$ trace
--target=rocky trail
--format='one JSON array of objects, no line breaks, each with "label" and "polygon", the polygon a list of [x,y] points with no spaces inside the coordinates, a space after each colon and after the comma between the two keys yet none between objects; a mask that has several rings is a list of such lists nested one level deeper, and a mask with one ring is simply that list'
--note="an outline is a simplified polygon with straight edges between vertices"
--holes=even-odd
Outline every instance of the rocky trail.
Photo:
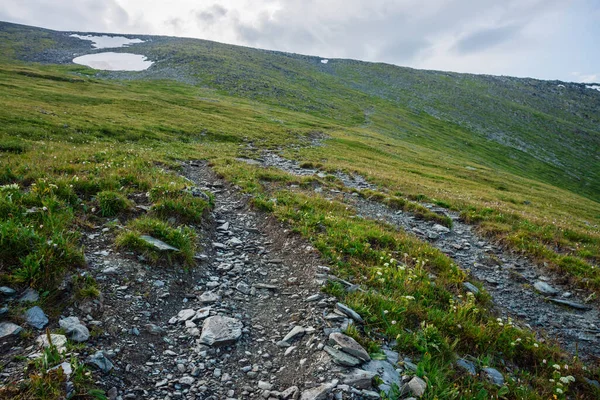
[{"label": "rocky trail", "polygon": [[[362,325],[362,317],[346,306],[323,294],[321,288],[331,276],[316,251],[300,236],[287,230],[270,215],[251,209],[247,198],[216,176],[203,162],[184,164],[184,174],[198,190],[214,193],[215,207],[207,221],[199,230],[202,236],[203,252],[196,255],[197,267],[187,271],[150,265],[143,258],[115,248],[113,243],[114,227],[100,227],[84,236],[89,273],[98,281],[102,294],[100,298],[65,309],[58,323],[54,319],[39,326],[39,344],[23,347],[14,334],[3,332],[0,340],[5,368],[0,376],[4,385],[23,380],[23,364],[9,361],[17,355],[32,358],[38,357],[44,338],[41,328],[48,326],[52,330],[60,326],[66,335],[52,335],[53,344],[63,347],[67,337],[84,345],[74,354],[95,368],[94,378],[98,386],[106,391],[110,399],[240,399],[253,398],[276,399],[379,399],[378,389],[389,390],[392,384],[398,385],[406,397],[423,395],[427,384],[418,377],[403,374],[404,368],[415,369],[410,359],[402,360],[399,354],[384,345],[387,360],[372,360],[364,348],[342,332],[349,324]],[[375,374],[382,377],[378,387],[373,387]],[[63,368],[68,375],[71,369],[66,362]]]},{"label": "rocky trail", "polygon": [[[444,226],[417,218],[411,213],[393,209],[377,201],[362,198],[354,193],[343,192],[333,189],[317,187],[315,191],[328,198],[336,199],[353,207],[359,217],[377,220],[390,224],[429,242],[450,257],[464,270],[481,283],[490,294],[499,314],[522,322],[542,335],[556,339],[564,349],[585,359],[600,357],[600,311],[596,303],[586,303],[587,294],[583,290],[571,287],[559,276],[541,268],[524,257],[512,253],[478,234],[473,227],[460,221],[458,213],[430,204],[423,204],[432,211],[453,218],[453,228],[449,229]],[[304,176],[315,175],[325,177],[325,173],[315,168],[303,168],[295,161],[284,158],[274,152],[263,152],[251,162],[267,167],[274,167],[295,175]],[[335,176],[349,189],[363,189],[378,190],[375,186],[359,175],[350,175],[336,171]],[[467,282],[466,289],[477,293],[479,288]]]}]

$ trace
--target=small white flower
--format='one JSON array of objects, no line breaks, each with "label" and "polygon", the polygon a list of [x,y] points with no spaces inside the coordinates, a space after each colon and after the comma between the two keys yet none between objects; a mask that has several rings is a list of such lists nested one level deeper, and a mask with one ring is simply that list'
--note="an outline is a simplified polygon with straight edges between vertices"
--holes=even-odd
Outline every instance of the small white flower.
[{"label": "small white flower", "polygon": [[563,394],[563,390],[559,388],[556,389],[557,394]]},{"label": "small white flower", "polygon": [[557,364],[554,364],[553,367],[554,369],[559,370],[561,369],[561,366]]}]

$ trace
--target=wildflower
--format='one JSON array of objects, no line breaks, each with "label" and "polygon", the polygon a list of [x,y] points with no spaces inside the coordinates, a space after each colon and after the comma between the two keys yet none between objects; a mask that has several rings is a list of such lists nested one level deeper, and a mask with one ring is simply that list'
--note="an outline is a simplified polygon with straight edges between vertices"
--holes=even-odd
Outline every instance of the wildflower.
[{"label": "wildflower", "polygon": [[558,394],[563,394],[563,390],[559,388],[557,388],[556,391]]},{"label": "wildflower", "polygon": [[384,314],[388,314],[389,312],[389,310],[384,310],[383,312]]},{"label": "wildflower", "polygon": [[415,297],[413,296],[408,295],[403,297],[406,299],[409,300],[415,300]]},{"label": "wildflower", "polygon": [[393,325],[394,325],[398,322],[396,320],[392,320],[391,323]]},{"label": "wildflower", "polygon": [[565,364],[564,367],[565,370],[569,370],[567,369],[569,368],[567,364]]},{"label": "wildflower", "polygon": [[566,377],[560,377],[560,381],[564,384],[568,384],[570,382],[568,378]]},{"label": "wildflower", "polygon": [[557,364],[554,364],[553,367],[554,369],[559,370],[561,369],[561,366]]}]

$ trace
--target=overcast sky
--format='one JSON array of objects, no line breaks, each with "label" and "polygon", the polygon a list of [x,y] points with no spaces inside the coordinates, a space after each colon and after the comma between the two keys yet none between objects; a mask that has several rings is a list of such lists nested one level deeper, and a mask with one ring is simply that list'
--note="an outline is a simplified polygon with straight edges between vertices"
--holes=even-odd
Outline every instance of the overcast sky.
[{"label": "overcast sky", "polygon": [[269,0],[0,0],[0,20],[63,30],[158,34],[193,37],[269,49],[321,56],[325,58],[349,58],[390,63],[418,68],[532,77],[584,82],[600,82],[600,0]]}]

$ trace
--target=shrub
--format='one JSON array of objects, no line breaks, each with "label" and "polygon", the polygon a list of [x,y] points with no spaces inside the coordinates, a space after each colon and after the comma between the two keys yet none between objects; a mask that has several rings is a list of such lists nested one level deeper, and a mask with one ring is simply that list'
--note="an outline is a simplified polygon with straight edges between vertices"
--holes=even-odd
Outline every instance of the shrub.
[{"label": "shrub", "polygon": [[127,210],[130,206],[130,202],[127,198],[120,194],[112,191],[103,191],[97,194],[97,199],[100,210],[102,216],[107,217],[111,217],[116,215],[123,211]]}]

